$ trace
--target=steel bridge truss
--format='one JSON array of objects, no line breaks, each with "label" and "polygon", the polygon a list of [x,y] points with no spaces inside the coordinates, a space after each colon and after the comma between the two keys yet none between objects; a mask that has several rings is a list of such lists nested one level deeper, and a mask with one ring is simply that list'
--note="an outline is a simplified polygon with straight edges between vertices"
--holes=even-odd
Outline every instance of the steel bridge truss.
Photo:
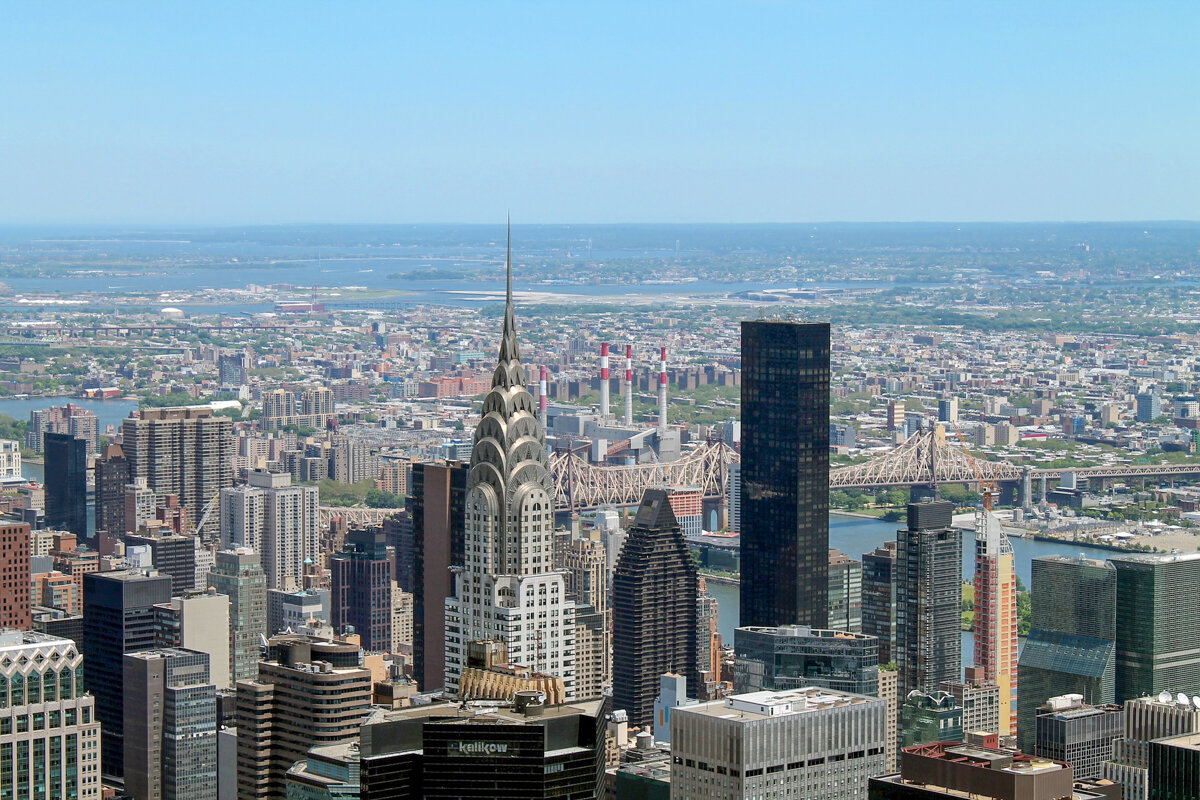
[{"label": "steel bridge truss", "polygon": [[[916,485],[1020,482],[1024,479],[1057,478],[1070,471],[1080,478],[1107,479],[1168,477],[1200,474],[1200,463],[1149,465],[1133,464],[1063,469],[1033,469],[1001,461],[990,461],[974,456],[965,447],[949,442],[941,426],[919,431],[892,451],[858,464],[830,470],[830,489],[899,487]],[[579,511],[607,506],[624,507],[638,505],[646,488],[661,485],[699,487],[706,498],[726,497],[730,465],[741,460],[739,454],[725,442],[708,440],[677,461],[618,466],[592,465],[574,451],[551,454],[550,466],[554,484],[557,511]],[[321,506],[320,525],[325,529],[333,518],[343,518],[351,527],[376,526],[398,510]]]},{"label": "steel bridge truss", "polygon": [[327,530],[334,519],[343,519],[350,528],[367,528],[381,525],[386,518],[400,513],[400,509],[347,507],[335,506],[319,506],[319,525],[321,530]]},{"label": "steel bridge truss", "polygon": [[954,445],[947,441],[944,428],[938,426],[915,433],[894,450],[862,463],[830,470],[830,489],[923,485],[938,483],[961,483],[1019,481],[1024,477],[1024,468],[1005,462],[992,462],[973,456],[965,447]]},{"label": "steel bridge truss", "polygon": [[705,497],[724,496],[727,490],[729,465],[740,458],[734,449],[719,440],[704,443],[677,461],[647,463],[628,466],[600,466],[591,464],[574,453],[556,453],[551,456],[550,465],[555,487],[556,510],[576,511],[607,506],[630,506],[638,504],[646,488],[658,485],[691,486],[699,487]]}]

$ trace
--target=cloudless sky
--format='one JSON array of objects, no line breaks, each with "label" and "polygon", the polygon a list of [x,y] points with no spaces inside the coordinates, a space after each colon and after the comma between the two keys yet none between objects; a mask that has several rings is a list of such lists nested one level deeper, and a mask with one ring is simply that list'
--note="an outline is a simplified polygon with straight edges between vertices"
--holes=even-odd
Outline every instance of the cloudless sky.
[{"label": "cloudless sky", "polygon": [[496,222],[510,209],[519,222],[665,222],[1200,219],[1200,2],[900,2],[615,2],[41,3],[0,0],[0,223]]}]

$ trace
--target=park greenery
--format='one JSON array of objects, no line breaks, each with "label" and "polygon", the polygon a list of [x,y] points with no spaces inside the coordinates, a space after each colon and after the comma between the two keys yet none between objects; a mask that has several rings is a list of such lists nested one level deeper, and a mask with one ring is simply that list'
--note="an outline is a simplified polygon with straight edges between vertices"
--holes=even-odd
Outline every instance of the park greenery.
[{"label": "park greenery", "polygon": [[[890,509],[896,511],[902,510],[910,500],[910,492],[900,488],[874,490],[852,489],[834,490],[829,492],[829,505],[831,509],[857,513],[869,513],[873,516],[882,516],[888,518],[884,513],[876,514],[871,512]],[[942,499],[952,502],[958,507],[968,507],[973,506],[982,500],[980,494],[958,484],[946,484],[938,488]]]},{"label": "park greenery", "polygon": [[344,507],[393,508],[399,509],[404,507],[405,497],[375,488],[374,480],[368,479],[351,484],[325,479],[318,484],[321,505]]},{"label": "park greenery", "polygon": [[0,414],[0,439],[12,439],[24,443],[29,424],[27,420],[19,420],[7,415]]},{"label": "park greenery", "polygon": [[154,394],[148,391],[139,397],[139,407],[144,408],[154,408],[184,406],[207,405],[213,402],[227,400],[237,400],[237,394],[230,392],[219,392],[201,397],[195,397],[185,391],[175,391],[162,395]]}]

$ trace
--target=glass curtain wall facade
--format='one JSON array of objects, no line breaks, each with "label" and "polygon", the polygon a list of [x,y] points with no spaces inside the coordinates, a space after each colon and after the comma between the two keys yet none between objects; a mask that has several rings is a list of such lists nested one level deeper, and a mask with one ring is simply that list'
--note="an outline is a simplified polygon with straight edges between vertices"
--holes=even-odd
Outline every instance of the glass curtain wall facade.
[{"label": "glass curtain wall facade", "polygon": [[1048,556],[1033,559],[1031,567],[1032,618],[1031,630],[1019,661],[1021,691],[1018,697],[1018,744],[1024,752],[1033,752],[1037,709],[1050,698],[1067,694],[1081,694],[1087,704],[1098,705],[1114,702],[1116,673],[1116,601],[1117,573],[1111,564],[1103,561],[1062,556]]},{"label": "glass curtain wall facade", "polygon": [[1119,701],[1166,691],[1191,695],[1200,693],[1200,657],[1197,653],[1197,643],[1200,639],[1200,617],[1197,613],[1196,599],[1200,594],[1200,552],[1181,555],[1119,555],[1110,559],[1117,572],[1116,611],[1116,694]]},{"label": "glass curtain wall facade", "polygon": [[952,527],[953,505],[945,500],[908,504],[908,526],[897,533],[896,592],[897,630],[896,660],[898,664],[900,697],[905,697],[913,691],[936,692],[942,681],[961,681],[961,591],[962,579],[961,532]]},{"label": "glass curtain wall facade", "polygon": [[812,629],[804,626],[782,626],[777,628],[740,628],[735,631],[735,692],[780,691],[812,686],[865,695],[878,695],[878,645],[876,637],[833,630]]},{"label": "glass curtain wall facade", "polygon": [[803,625],[828,628],[828,494],[830,373],[830,324],[771,320],[742,322],[742,497],[740,606],[742,623],[750,626]]}]

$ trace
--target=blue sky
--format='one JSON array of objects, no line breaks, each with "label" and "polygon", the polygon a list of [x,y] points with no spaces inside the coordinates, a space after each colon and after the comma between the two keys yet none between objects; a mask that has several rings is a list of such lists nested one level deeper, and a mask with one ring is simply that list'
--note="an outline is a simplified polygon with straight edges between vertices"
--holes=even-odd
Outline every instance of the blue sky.
[{"label": "blue sky", "polygon": [[520,222],[664,222],[1200,219],[1200,2],[809,2],[283,3],[29,3],[0,0],[0,223],[40,222],[214,224],[310,222],[495,222],[509,210]]}]

